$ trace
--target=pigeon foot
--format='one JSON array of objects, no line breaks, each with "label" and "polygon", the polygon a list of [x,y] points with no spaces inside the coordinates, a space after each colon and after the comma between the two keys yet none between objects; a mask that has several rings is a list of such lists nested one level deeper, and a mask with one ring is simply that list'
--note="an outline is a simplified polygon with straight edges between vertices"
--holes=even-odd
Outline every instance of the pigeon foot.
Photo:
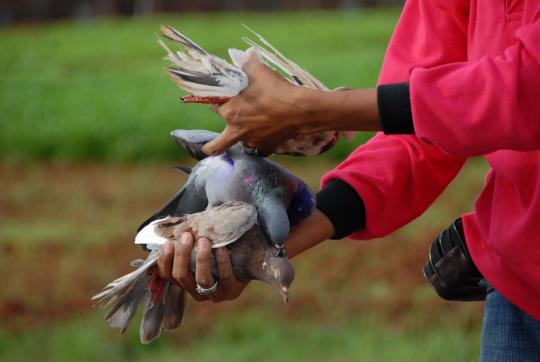
[{"label": "pigeon foot", "polygon": [[195,103],[210,104],[214,104],[219,105],[227,102],[230,98],[230,97],[208,96],[204,97],[200,96],[195,96],[189,95],[181,98],[181,100],[185,103]]}]

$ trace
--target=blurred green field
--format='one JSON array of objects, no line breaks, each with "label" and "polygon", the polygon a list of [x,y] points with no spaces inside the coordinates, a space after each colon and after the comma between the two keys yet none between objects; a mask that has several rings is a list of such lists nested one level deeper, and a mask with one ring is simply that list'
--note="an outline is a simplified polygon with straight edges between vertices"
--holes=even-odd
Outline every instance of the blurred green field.
[{"label": "blurred green field", "polygon": [[[0,32],[0,107],[1,113],[0,156],[19,159],[108,160],[172,159],[179,153],[168,139],[168,133],[175,128],[187,128],[221,130],[224,123],[204,105],[182,105],[178,99],[183,94],[164,73],[163,51],[156,42],[155,33],[159,31],[159,24],[170,24],[189,35],[210,52],[224,56],[229,47],[246,48],[239,38],[248,32],[240,24],[247,24],[264,35],[286,54],[309,70],[330,87],[345,86],[374,86],[385,49],[398,15],[398,10],[367,10],[353,13],[327,12],[260,14],[241,14],[189,15],[178,17],[154,17],[135,20],[104,20],[88,23],[67,23],[16,28]],[[342,157],[352,151],[357,143],[367,137],[364,133],[351,143],[342,142],[326,157]]]},{"label": "blurred green field", "polygon": [[[420,273],[430,240],[458,214],[471,210],[474,197],[482,186],[486,165],[477,159],[468,162],[461,175],[426,214],[392,236],[370,242],[328,241],[292,261],[297,272],[289,304],[283,305],[280,297],[268,286],[253,282],[238,300],[224,304],[190,303],[181,329],[147,346],[139,345],[137,321],[123,338],[105,324],[103,311],[92,310],[89,298],[113,278],[129,270],[128,261],[144,254],[132,244],[134,228],[177,190],[185,179],[170,169],[184,155],[167,135],[174,128],[201,128],[220,130],[223,122],[204,106],[181,104],[178,99],[182,94],[163,72],[162,52],[153,37],[160,23],[172,24],[212,52],[225,56],[227,47],[243,47],[239,37],[245,33],[242,22],[262,33],[281,50],[330,86],[374,86],[389,36],[400,12],[396,8],[348,13],[334,12],[186,15],[23,26],[0,31],[0,269],[6,280],[0,289],[0,361],[197,361],[325,361],[477,361],[483,305],[476,303],[446,303],[439,299]],[[278,159],[317,190],[319,177],[370,135],[363,134],[349,143],[342,141],[327,155],[305,160]]]}]

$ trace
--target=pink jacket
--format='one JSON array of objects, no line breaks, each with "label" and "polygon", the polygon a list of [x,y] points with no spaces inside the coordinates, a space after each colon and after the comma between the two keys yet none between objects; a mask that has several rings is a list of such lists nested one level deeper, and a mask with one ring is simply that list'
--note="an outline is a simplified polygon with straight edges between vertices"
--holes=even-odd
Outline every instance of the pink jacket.
[{"label": "pink jacket", "polygon": [[468,156],[484,155],[491,168],[484,188],[475,203],[475,212],[463,216],[466,239],[475,264],[489,282],[508,299],[536,319],[540,319],[540,1],[535,0],[407,0],[406,4],[389,46],[379,79],[380,84],[410,81],[411,104],[416,136],[378,134],[359,148],[334,170],[325,175],[322,181],[323,186],[333,179],[341,179],[353,187],[365,202],[366,227],[350,236],[354,239],[369,239],[389,234],[423,213],[457,174]]}]

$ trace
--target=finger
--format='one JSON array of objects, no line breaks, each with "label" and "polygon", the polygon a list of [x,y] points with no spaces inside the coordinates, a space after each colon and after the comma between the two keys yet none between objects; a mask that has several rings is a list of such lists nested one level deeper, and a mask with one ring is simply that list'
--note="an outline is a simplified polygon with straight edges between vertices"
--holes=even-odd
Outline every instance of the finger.
[{"label": "finger", "polygon": [[250,47],[247,51],[247,58],[242,67],[243,71],[249,72],[253,70],[257,67],[264,64],[259,54],[255,49],[251,48]]},{"label": "finger", "polygon": [[215,252],[216,262],[219,275],[220,283],[225,291],[229,290],[232,285],[237,282],[236,278],[234,274],[228,250],[224,247],[216,248]]},{"label": "finger", "polygon": [[214,293],[210,296],[213,303],[236,298],[238,295],[238,282],[234,273],[230,258],[229,251],[224,247],[215,249],[215,255],[219,278],[218,292]]},{"label": "finger", "polygon": [[193,276],[189,270],[189,261],[193,243],[193,236],[189,233],[183,233],[180,238],[180,242],[175,243],[174,257],[172,271],[172,278],[182,287],[192,294],[195,293],[196,284]]},{"label": "finger", "polygon": [[160,253],[157,263],[159,276],[163,279],[168,280],[172,280],[172,266],[174,254],[174,244],[168,240],[162,247]]},{"label": "finger", "polygon": [[211,273],[211,264],[210,257],[212,252],[211,249],[211,245],[209,240],[205,238],[199,239],[197,244],[196,265],[195,279],[197,284],[204,288],[211,288],[214,284],[214,279]]},{"label": "finger", "polygon": [[282,76],[267,65],[265,64],[257,51],[253,49],[248,49],[248,57],[246,61],[242,67],[242,69],[248,76],[250,83],[258,82],[258,76],[263,75],[270,78],[270,79],[275,78],[275,79],[284,80]]},{"label": "finger", "polygon": [[228,126],[227,126],[220,135],[219,135],[213,140],[205,144],[202,149],[205,154],[210,155],[216,155],[220,154],[224,152],[234,144],[240,140],[240,135],[235,132]]}]

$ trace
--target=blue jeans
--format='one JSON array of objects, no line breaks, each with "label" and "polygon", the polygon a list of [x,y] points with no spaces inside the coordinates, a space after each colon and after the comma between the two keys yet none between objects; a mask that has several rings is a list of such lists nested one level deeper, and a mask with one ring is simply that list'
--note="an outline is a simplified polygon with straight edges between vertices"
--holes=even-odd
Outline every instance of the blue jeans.
[{"label": "blue jeans", "polygon": [[481,349],[480,362],[540,362],[540,322],[535,320],[511,303],[503,296],[488,284],[485,305]]}]

